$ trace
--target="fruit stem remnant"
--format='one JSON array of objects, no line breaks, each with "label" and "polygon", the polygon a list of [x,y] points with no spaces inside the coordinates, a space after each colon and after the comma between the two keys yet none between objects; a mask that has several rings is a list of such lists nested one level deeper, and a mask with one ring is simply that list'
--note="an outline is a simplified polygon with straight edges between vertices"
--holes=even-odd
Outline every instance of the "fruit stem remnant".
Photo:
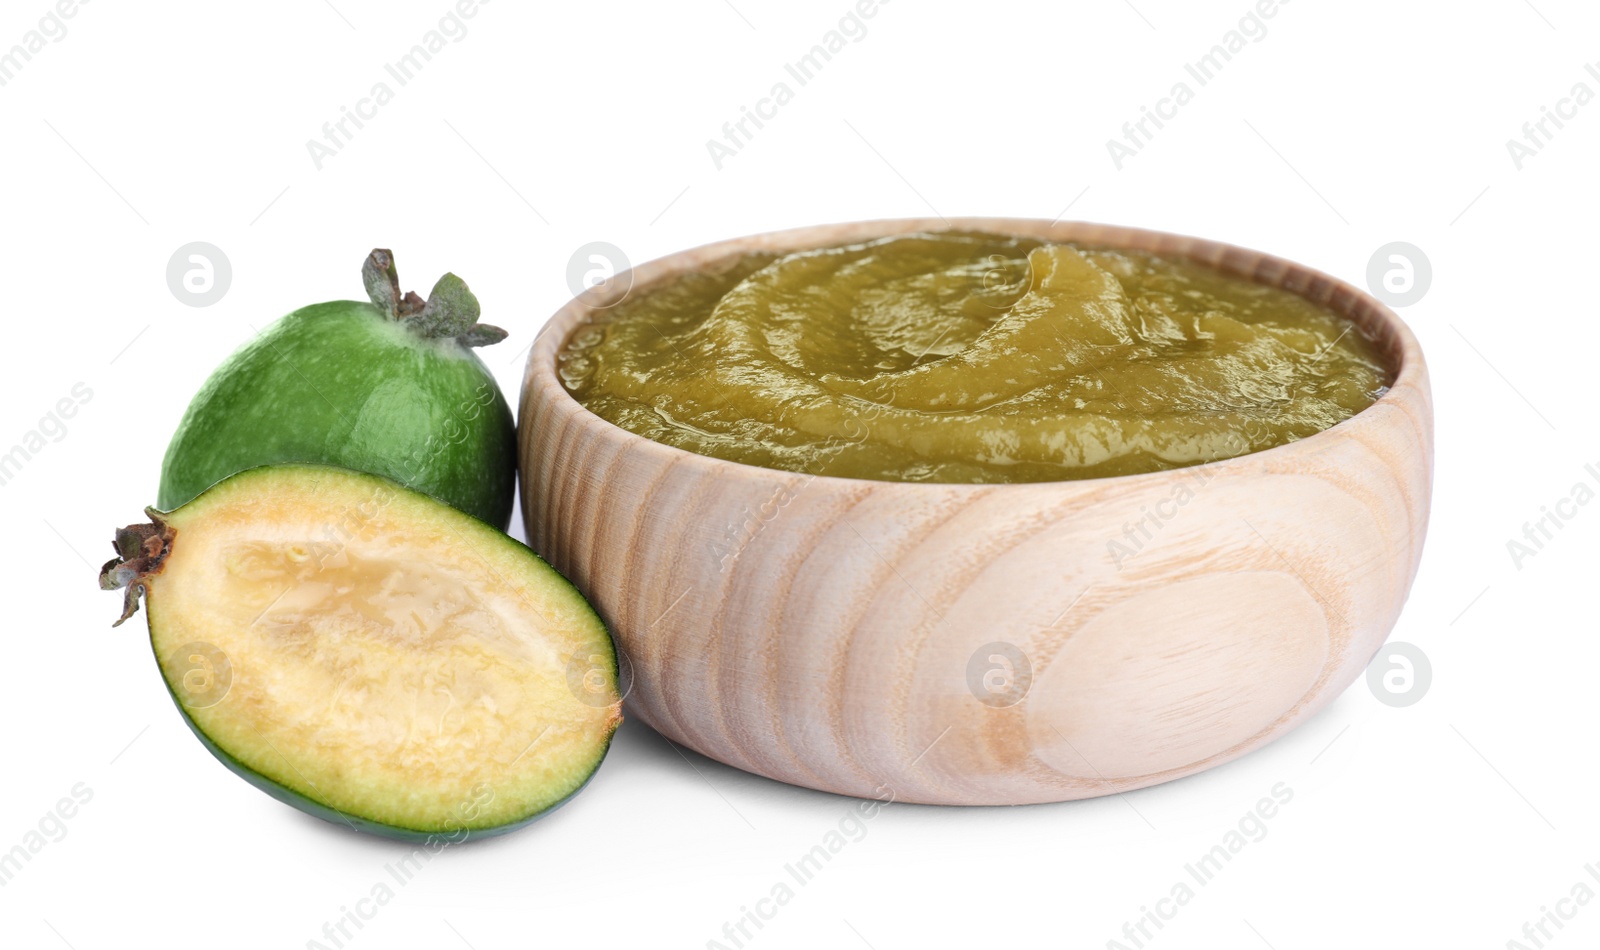
[{"label": "fruit stem remnant", "polygon": [[412,332],[425,339],[453,338],[463,346],[476,347],[498,343],[508,335],[503,328],[477,323],[481,312],[480,304],[461,278],[448,272],[437,282],[426,301],[414,292],[401,293],[397,270],[391,250],[374,249],[363,264],[362,276],[369,298],[392,320],[402,323]]},{"label": "fruit stem remnant", "polygon": [[104,564],[98,579],[102,590],[125,589],[124,608],[114,627],[127,620],[137,611],[141,594],[147,592],[146,579],[161,572],[176,533],[155,508],[147,508],[145,514],[152,519],[152,523],[131,525],[117,530],[113,545],[119,556]]}]

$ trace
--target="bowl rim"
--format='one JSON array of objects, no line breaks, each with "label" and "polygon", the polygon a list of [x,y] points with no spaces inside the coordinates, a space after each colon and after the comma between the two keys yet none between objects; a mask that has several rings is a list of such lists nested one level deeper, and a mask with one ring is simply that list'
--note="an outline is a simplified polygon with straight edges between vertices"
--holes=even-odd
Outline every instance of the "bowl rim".
[{"label": "bowl rim", "polygon": [[[573,297],[550,317],[530,344],[517,416],[520,455],[529,442],[524,423],[536,394],[557,416],[541,423],[547,426],[581,425],[584,436],[614,442],[624,451],[657,456],[663,464],[690,465],[709,476],[807,482],[818,480],[844,488],[895,485],[907,490],[985,492],[1002,489],[1089,488],[1207,472],[1207,480],[1230,470],[1254,469],[1265,462],[1323,450],[1330,433],[1345,433],[1374,423],[1379,407],[1396,408],[1419,388],[1428,400],[1427,371],[1421,348],[1410,328],[1392,309],[1365,291],[1319,270],[1281,257],[1224,242],[1166,231],[1082,221],[972,216],[944,218],[888,218],[801,226],[734,237],[667,254],[621,272]],[[793,251],[842,245],[922,231],[974,231],[1006,236],[1031,237],[1113,249],[1144,250],[1205,264],[1251,281],[1285,289],[1327,307],[1358,326],[1379,349],[1394,377],[1380,398],[1343,421],[1304,438],[1236,456],[1167,469],[1123,475],[1024,482],[918,482],[814,474],[721,459],[652,440],[613,423],[583,406],[561,382],[556,372],[557,354],[578,329],[636,292],[646,291],[669,279],[754,251]]]}]

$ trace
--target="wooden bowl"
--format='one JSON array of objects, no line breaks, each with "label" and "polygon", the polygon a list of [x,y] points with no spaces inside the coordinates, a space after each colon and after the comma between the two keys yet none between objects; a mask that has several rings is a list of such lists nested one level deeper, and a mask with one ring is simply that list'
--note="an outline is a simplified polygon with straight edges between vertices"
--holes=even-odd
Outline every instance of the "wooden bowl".
[{"label": "wooden bowl", "polygon": [[[797,229],[725,241],[652,261],[584,293],[557,312],[532,345],[519,416],[523,511],[532,546],[590,597],[633,666],[627,710],[672,740],[738,768],[797,785],[856,796],[948,804],[1017,804],[1079,799],[1152,785],[1218,765],[1264,745],[1313,715],[1359,677],[1397,619],[1418,565],[1428,519],[1432,464],[1431,396],[1423,355],[1408,328],[1385,306],[1346,283],[1294,263],[1220,243],[1130,228],[1033,220],[972,218],[881,221]],[[1281,447],[1185,469],[1105,479],[996,485],[902,483],[802,475],[701,456],[629,433],[580,407],[557,378],[557,352],[574,331],[626,295],[750,251],[813,249],[915,230],[969,229],[1181,256],[1307,296],[1354,320],[1375,339],[1396,373],[1393,387],[1374,404],[1332,429]]]}]

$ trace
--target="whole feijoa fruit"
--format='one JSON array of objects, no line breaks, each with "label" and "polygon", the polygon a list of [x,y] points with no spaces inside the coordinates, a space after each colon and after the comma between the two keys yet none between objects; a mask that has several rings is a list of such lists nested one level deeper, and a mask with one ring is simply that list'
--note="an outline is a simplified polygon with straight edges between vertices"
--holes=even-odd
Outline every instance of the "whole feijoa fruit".
[{"label": "whole feijoa fruit", "polygon": [[371,252],[362,271],[370,302],[336,301],[302,308],[277,321],[218,367],[193,399],[166,450],[157,507],[175,510],[227,476],[258,466],[293,462],[326,464],[379,475],[439,499],[503,530],[509,525],[515,487],[515,429],[511,410],[491,374],[472,349],[503,340],[506,331],[479,323],[480,305],[461,278],[446,273],[425,302],[415,292],[402,295],[392,254],[382,249]]},{"label": "whole feijoa fruit", "polygon": [[604,624],[576,589],[524,545],[477,519],[380,477],[327,466],[263,466],[226,478],[174,512],[146,511],[152,521],[116,531],[116,557],[102,568],[100,587],[126,589],[121,622],[144,600],[151,643],[168,690],[197,738],[229,769],[277,799],[340,825],[392,837],[457,841],[509,832],[571,799],[597,771],[622,716],[617,654]]}]

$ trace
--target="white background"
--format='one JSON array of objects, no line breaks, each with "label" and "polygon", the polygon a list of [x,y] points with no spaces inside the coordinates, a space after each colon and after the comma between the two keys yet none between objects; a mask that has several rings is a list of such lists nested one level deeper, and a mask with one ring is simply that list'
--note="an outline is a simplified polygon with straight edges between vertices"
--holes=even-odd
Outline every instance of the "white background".
[{"label": "white background", "polygon": [[[1416,706],[1389,708],[1360,683],[1296,733],[1236,763],[1169,785],[1102,800],[1004,810],[890,806],[746,945],[757,947],[1107,946],[1280,781],[1294,800],[1149,943],[1157,947],[1501,947],[1570,892],[1600,855],[1594,796],[1597,505],[1584,506],[1544,550],[1516,565],[1506,545],[1600,466],[1594,407],[1597,102],[1588,105],[1518,170],[1505,143],[1570,91],[1600,54],[1600,11],[1579,0],[1483,0],[1467,3],[1294,0],[1121,171],[1105,148],[1250,9],[1248,0],[936,3],[895,0],[720,171],[705,147],[850,9],[851,0],[484,5],[468,27],[319,170],[305,147],[450,10],[453,0],[122,4],[96,0],[0,89],[0,256],[7,358],[0,380],[0,450],[22,440],[80,382],[93,396],[0,492],[7,524],[0,852],[19,842],[80,781],[94,797],[0,892],[0,943],[24,947],[303,947],[369,892],[404,846],[347,832],[280,805],[226,773],[187,732],[158,678],[141,619],[112,631],[119,598],[92,587],[112,533],[154,499],[162,448],[189,397],[215,364],[269,321],[305,303],[361,296],[358,268],[370,247],[394,247],[405,285],[424,291],[447,268],[464,276],[510,339],[484,354],[509,394],[521,384],[521,350],[569,294],[567,260],[585,242],[609,241],[637,262],[718,238],[832,220],[935,214],[1082,218],[1197,234],[1275,252],[1361,284],[1378,246],[1408,240],[1433,261],[1432,289],[1404,311],[1431,364],[1439,424],[1434,509],[1423,566],[1393,639],[1415,643],[1432,659],[1432,688]],[[363,947],[704,947],[845,816],[854,802],[749,776],[674,748],[630,721],[588,791],[556,815],[512,836],[444,851],[345,945]],[[213,307],[187,307],[167,287],[168,257],[192,240],[214,243],[232,261],[232,287]],[[0,51],[35,29],[48,0],[4,0]],[[1546,946],[1593,946],[1600,937],[1600,904],[1567,904],[1577,915]]]}]

